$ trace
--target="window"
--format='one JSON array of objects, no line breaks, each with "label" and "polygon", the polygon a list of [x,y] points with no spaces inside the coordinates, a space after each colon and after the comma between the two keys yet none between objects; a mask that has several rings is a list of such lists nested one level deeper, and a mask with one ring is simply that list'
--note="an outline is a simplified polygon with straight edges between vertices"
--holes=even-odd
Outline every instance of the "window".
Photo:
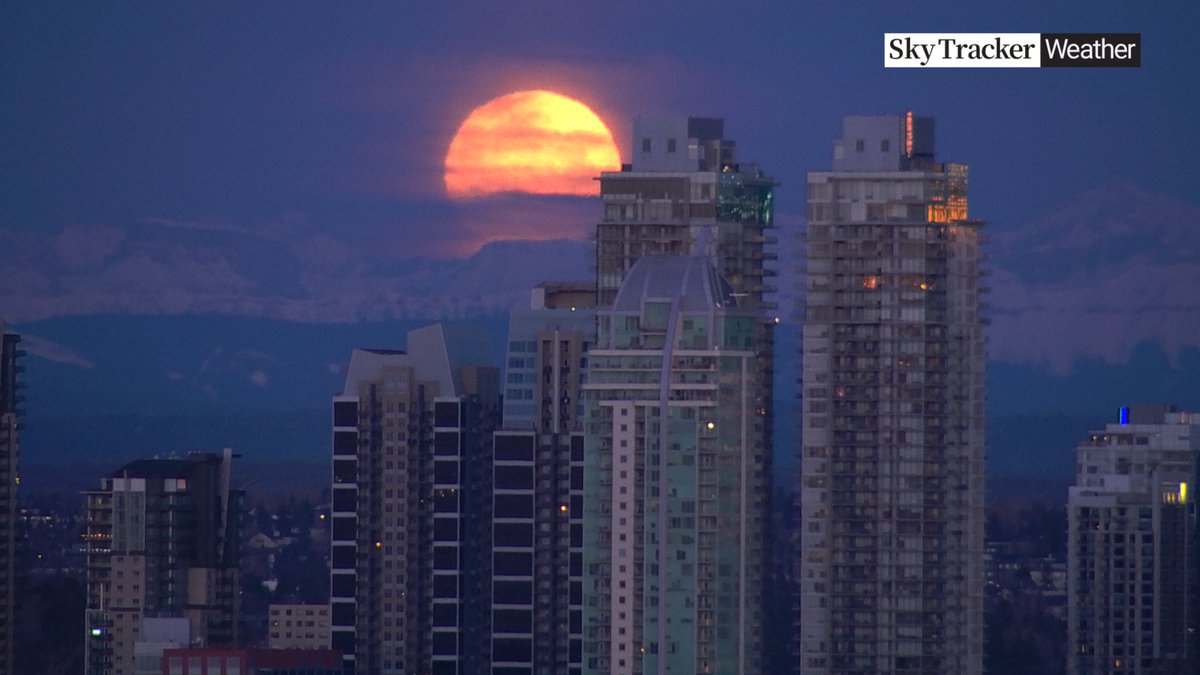
[{"label": "window", "polygon": [[888,152],[890,148],[890,143],[889,139],[882,139],[880,142],[880,152]]},{"label": "window", "polygon": [[651,138],[643,138],[641,145],[643,153],[647,153],[651,152]]},{"label": "window", "polygon": [[357,401],[338,401],[334,403],[334,426],[339,426],[350,427],[357,426]]},{"label": "window", "polygon": [[667,153],[676,153],[676,138],[668,138],[667,141]]},{"label": "window", "polygon": [[855,141],[855,151],[860,153],[864,151],[865,144],[863,140],[860,139]]}]

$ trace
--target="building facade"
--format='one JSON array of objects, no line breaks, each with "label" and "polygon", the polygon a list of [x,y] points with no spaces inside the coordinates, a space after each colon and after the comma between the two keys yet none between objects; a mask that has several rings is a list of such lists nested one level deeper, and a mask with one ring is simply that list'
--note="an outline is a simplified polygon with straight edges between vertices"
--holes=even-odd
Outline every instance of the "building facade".
[{"label": "building facade", "polygon": [[269,628],[268,645],[271,650],[290,649],[329,649],[331,645],[330,604],[270,604],[268,611]]},{"label": "building facade", "polygon": [[643,255],[708,255],[721,275],[731,284],[743,307],[765,307],[768,293],[774,290],[768,280],[774,273],[766,263],[775,256],[765,249],[776,240],[769,234],[773,228],[774,182],[754,164],[737,162],[735,142],[724,137],[724,122],[720,119],[689,117],[638,117],[634,119],[631,162],[619,172],[603,172],[600,177],[603,217],[596,230],[597,306],[610,306],[631,266]]},{"label": "building facade", "polygon": [[15,616],[14,598],[15,594],[15,544],[18,512],[17,493],[19,485],[18,452],[22,410],[19,404],[22,400],[20,377],[22,352],[19,348],[20,335],[5,332],[4,322],[0,319],[0,675],[13,674],[13,636]]},{"label": "building facade", "polygon": [[595,289],[592,283],[543,283],[533,290],[531,308],[511,312],[505,378],[504,427],[494,435],[493,608],[493,674],[580,673],[582,654],[582,571],[583,465],[582,384],[590,345],[595,340]]},{"label": "building facade", "polygon": [[758,310],[738,305],[738,297],[705,256],[642,256],[632,267],[610,307],[599,310],[596,346],[589,352],[589,373],[584,388],[586,428],[584,486],[584,673],[761,673],[763,546],[768,486],[767,454],[757,396],[762,375],[756,346]]},{"label": "building facade", "polygon": [[982,670],[984,503],[984,321],[981,315],[981,223],[967,218],[967,167],[934,161],[933,120],[909,115],[894,117],[847,117],[842,138],[834,142],[833,171],[808,173],[806,278],[807,292],[802,324],[802,406],[799,658],[804,673],[978,673]]},{"label": "building facade", "polygon": [[242,493],[230,487],[233,452],[227,449],[222,453],[189,453],[184,459],[152,459],[133,461],[103,480],[100,490],[87,492],[84,539],[87,568],[87,605],[85,627],[85,672],[91,675],[131,673],[135,670],[135,646],[140,642],[156,642],[146,621],[170,617],[186,620],[189,642],[214,647],[233,647],[237,641],[239,537]]},{"label": "building facade", "polygon": [[1193,492],[1197,461],[1200,456],[1200,417],[1161,406],[1123,407],[1120,421],[1094,432],[1077,447],[1077,476],[1068,499],[1068,671],[1072,673],[1195,673],[1200,666],[1194,642],[1200,619],[1195,560],[1196,506]]},{"label": "building facade", "polygon": [[162,657],[161,675],[342,675],[340,654],[334,650],[324,649],[226,649],[204,648],[175,648],[164,650]]},{"label": "building facade", "polygon": [[486,672],[490,664],[491,576],[492,436],[500,414],[499,371],[488,364],[490,348],[484,331],[435,325],[409,332],[407,350],[354,350],[343,393],[333,399],[331,620],[333,648],[343,652],[348,667],[358,674],[405,673],[465,674]]}]

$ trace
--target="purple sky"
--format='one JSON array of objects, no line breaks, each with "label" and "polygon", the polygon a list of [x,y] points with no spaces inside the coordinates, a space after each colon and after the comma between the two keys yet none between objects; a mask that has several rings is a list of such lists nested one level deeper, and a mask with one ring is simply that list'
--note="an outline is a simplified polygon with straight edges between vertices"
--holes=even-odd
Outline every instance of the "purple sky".
[{"label": "purple sky", "polygon": [[[1187,2],[963,3],[959,2],[813,3],[791,0],[772,3],[685,2],[535,3],[252,3],[214,8],[212,3],[7,3],[0,13],[0,228],[56,231],[71,223],[116,224],[154,219],[232,223],[249,228],[298,217],[349,243],[368,243],[395,257],[460,253],[498,231],[520,233],[535,227],[579,238],[600,211],[592,199],[535,199],[456,204],[443,198],[441,161],[454,130],[471,109],[500,94],[531,87],[555,90],[586,102],[608,122],[626,155],[631,118],[638,113],[721,115],[743,161],[756,161],[781,182],[777,205],[783,215],[802,212],[804,172],[827,167],[842,115],[914,112],[937,117],[939,155],[972,165],[972,215],[989,220],[995,231],[1017,226],[1080,193],[1120,177],[1200,205],[1200,138],[1194,119],[1200,98],[1195,48],[1200,6]],[[1135,70],[885,70],[882,65],[883,32],[1142,32],[1144,66]]]}]

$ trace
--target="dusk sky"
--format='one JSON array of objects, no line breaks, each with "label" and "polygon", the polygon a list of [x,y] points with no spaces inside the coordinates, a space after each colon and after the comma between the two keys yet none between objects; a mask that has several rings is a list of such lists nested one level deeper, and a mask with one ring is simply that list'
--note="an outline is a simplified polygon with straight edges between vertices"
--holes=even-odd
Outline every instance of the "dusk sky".
[{"label": "dusk sky", "polygon": [[[297,218],[348,243],[369,243],[392,257],[469,254],[488,239],[582,237],[600,212],[593,200],[562,197],[452,202],[443,188],[443,159],[456,129],[473,109],[498,96],[524,89],[549,89],[579,100],[601,115],[627,157],[632,117],[639,113],[721,116],[742,160],[758,162],[781,183],[777,206],[784,219],[803,210],[805,171],[827,168],[843,114],[897,114],[907,110],[936,117],[939,156],[972,165],[972,215],[990,221],[994,234],[1039,215],[1070,197],[1119,179],[1200,205],[1200,138],[1194,120],[1200,97],[1195,48],[1200,6],[1194,3],[1065,2],[1061,3],[728,3],[258,3],[217,7],[207,3],[7,3],[0,13],[0,84],[0,228],[52,232],[71,224],[117,224],[156,220],[233,224],[248,229]],[[1144,55],[1140,69],[884,70],[883,33],[902,32],[1141,32]]]},{"label": "dusk sky", "polygon": [[[20,334],[20,506],[39,494],[69,506],[129,460],[232,448],[240,458],[233,483],[252,496],[321,494],[320,508],[345,508],[331,493],[331,400],[359,389],[347,366],[355,348],[404,349],[411,329],[441,321],[489,338],[495,365],[504,366],[509,311],[529,305],[530,289],[546,281],[595,281],[594,228],[603,215],[597,166],[630,162],[633,121],[638,115],[720,117],[740,163],[756,164],[778,183],[765,286],[775,287],[772,408],[754,387],[757,428],[771,426],[773,525],[802,520],[785,495],[814,480],[800,473],[802,341],[806,174],[830,169],[845,115],[934,117],[936,160],[970,165],[969,217],[985,221],[981,277],[948,296],[931,275],[929,323],[975,321],[964,300],[978,287],[986,338],[952,326],[958,345],[925,362],[951,375],[931,375],[926,414],[954,420],[960,453],[943,462],[891,462],[901,472],[942,472],[923,483],[958,486],[953,503],[977,516],[977,358],[986,352],[987,500],[1061,505],[1076,470],[1075,446],[1128,405],[1165,403],[1200,410],[1200,0],[668,0],[187,1],[0,0],[0,331]],[[884,33],[1140,33],[1139,68],[884,68]],[[590,148],[568,191],[546,190],[549,179],[534,169],[493,173],[508,157],[501,141],[542,146],[545,164]],[[60,545],[74,554],[55,574],[22,574],[83,603],[78,545]],[[1029,576],[1021,584],[988,619],[989,640],[1011,645],[992,618],[1034,616]],[[767,532],[772,593],[780,580],[787,533]],[[49,634],[27,609],[53,597],[29,592],[14,625]],[[1021,624],[1021,639],[1065,640],[1057,623]],[[1060,531],[1065,519],[1040,505],[1021,521]],[[464,474],[488,475],[491,452],[464,451]],[[757,439],[740,475],[761,477]],[[319,572],[320,554],[278,554]],[[859,476],[855,485],[899,485],[898,479]],[[892,345],[905,355],[923,343],[903,336]],[[898,367],[884,347],[880,381]],[[915,438],[907,411],[895,439]],[[787,633],[786,617],[762,636],[766,641]],[[941,391],[965,393],[947,406],[933,399]],[[911,302],[912,288],[878,296]],[[925,534],[943,527],[925,509]],[[950,465],[969,451],[970,471]],[[945,578],[977,579],[937,567]],[[1039,530],[1037,547],[1057,540]]]}]

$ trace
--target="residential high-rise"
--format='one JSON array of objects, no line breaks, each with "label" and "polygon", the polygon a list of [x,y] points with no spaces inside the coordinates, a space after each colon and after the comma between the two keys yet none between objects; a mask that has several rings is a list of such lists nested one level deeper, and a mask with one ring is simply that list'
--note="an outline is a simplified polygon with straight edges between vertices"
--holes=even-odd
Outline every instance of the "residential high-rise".
[{"label": "residential high-rise", "polygon": [[17,491],[19,485],[18,464],[18,440],[22,411],[18,404],[21,400],[20,363],[19,335],[5,332],[4,322],[0,319],[0,675],[13,673],[13,649],[15,578],[15,538],[18,512]]},{"label": "residential high-rise", "polygon": [[485,332],[463,327],[451,328],[435,325],[408,332],[407,350],[354,350],[343,393],[333,399],[332,526],[331,606],[333,647],[342,651],[350,668],[362,675],[388,673],[474,674],[487,672],[490,665],[491,575],[492,437],[500,410],[498,369],[488,365],[490,348]]},{"label": "residential high-rise", "polygon": [[755,310],[758,323],[753,345],[760,370],[755,397],[764,447],[773,448],[773,380],[774,368],[775,288],[769,279],[777,274],[770,261],[777,260],[774,215],[774,182],[757,164],[737,161],[735,141],[724,137],[724,120],[716,118],[639,116],[634,119],[630,161],[618,172],[603,172],[600,177],[603,216],[596,228],[596,282],[597,308],[610,307],[630,268],[644,255],[702,255],[708,257],[723,279],[730,284],[741,308]]},{"label": "residential high-rise", "polygon": [[228,449],[221,453],[190,453],[184,458],[136,460],[103,479],[100,490],[87,492],[84,542],[87,559],[86,672],[90,675],[134,673],[137,643],[157,641],[146,623],[172,616],[186,620],[190,643],[212,647],[234,647],[237,641],[239,535],[242,493],[230,486],[233,453]]},{"label": "residential high-rise", "polygon": [[579,673],[582,659],[582,597],[583,439],[581,387],[589,348],[595,334],[595,289],[592,283],[543,283],[533,290],[531,308],[511,312],[505,377],[504,428],[495,434],[494,454],[493,563],[495,594],[493,600],[493,672],[514,675],[521,673]]},{"label": "residential high-rise", "polygon": [[595,334],[595,286],[587,282],[545,282],[532,289],[530,308],[510,312],[503,409],[504,428],[511,430],[534,429],[549,433],[568,433],[579,428],[583,402],[577,397],[584,375],[587,349]]},{"label": "residential high-rise", "polygon": [[757,346],[759,317],[755,306],[746,307],[706,256],[642,256],[633,265],[610,306],[599,311],[596,345],[589,351],[588,379],[584,385],[585,415],[584,573],[584,671],[591,673],[761,673],[763,546],[769,478],[765,472],[767,454],[757,396],[762,377]]},{"label": "residential high-rise", "polygon": [[799,659],[804,673],[980,673],[982,668],[983,618],[985,323],[981,315],[981,222],[967,219],[967,167],[934,160],[933,120],[909,115],[845,118],[842,138],[834,142],[833,171],[808,173],[806,278],[807,292],[803,321]]},{"label": "residential high-rise", "polygon": [[1068,499],[1068,672],[1082,674],[1123,672],[1136,673],[1195,673],[1200,667],[1200,656],[1195,651],[1194,634],[1200,626],[1200,608],[1195,605],[1197,577],[1194,561],[1196,517],[1194,472],[1200,453],[1200,415],[1177,412],[1165,406],[1123,407],[1119,421],[1094,432],[1077,447],[1077,476]]},{"label": "residential high-rise", "polygon": [[712,118],[638,116],[634,121],[630,163],[619,172],[602,172],[600,179],[604,215],[596,230],[596,286],[598,307],[609,307],[632,265],[643,255],[706,255],[725,281],[730,284],[741,308],[756,310],[758,322],[754,344],[760,370],[755,395],[764,446],[773,447],[773,396],[775,303],[771,261],[776,260],[774,228],[774,182],[754,163],[737,162],[735,142],[724,137],[724,120]]},{"label": "residential high-rise", "polygon": [[[611,305],[628,272],[640,257],[647,255],[699,255],[707,257],[730,288],[741,310],[750,310],[755,316],[753,349],[758,370],[754,380],[753,406],[757,419],[751,424],[766,451],[761,469],[770,476],[773,456],[774,331],[778,320],[771,276],[775,276],[774,183],[756,164],[738,161],[735,142],[725,137],[724,121],[710,117],[642,117],[635,118],[629,160],[620,172],[605,172],[600,176],[603,216],[595,231],[598,307]],[[770,550],[764,546],[763,555],[770,558]]]},{"label": "residential high-rise", "polygon": [[596,230],[596,256],[598,307],[610,305],[630,268],[642,255],[709,255],[718,271],[732,286],[743,306],[755,308],[769,307],[765,295],[774,290],[766,280],[775,273],[765,265],[776,255],[766,251],[766,244],[772,244],[774,180],[764,175],[756,164],[736,162],[734,141],[724,138],[724,122],[720,119],[689,117],[638,117],[634,119],[631,161],[618,172],[603,172],[600,177],[604,215]]}]

